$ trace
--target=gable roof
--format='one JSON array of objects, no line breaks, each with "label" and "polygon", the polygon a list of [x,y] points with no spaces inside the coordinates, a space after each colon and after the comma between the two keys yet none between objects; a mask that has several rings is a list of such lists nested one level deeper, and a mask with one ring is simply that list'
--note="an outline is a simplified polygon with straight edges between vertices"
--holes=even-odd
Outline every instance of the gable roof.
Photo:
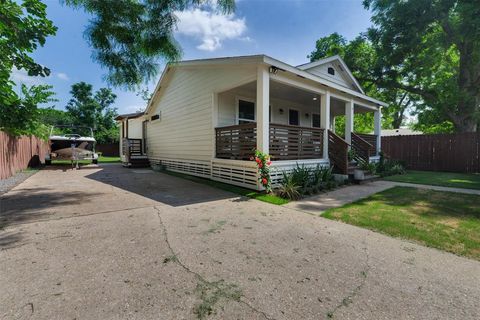
[{"label": "gable roof", "polygon": [[[242,56],[224,57],[205,59],[186,60],[167,64],[164,69],[145,110],[145,114],[149,113],[156,99],[158,94],[165,82],[168,82],[169,75],[172,68],[179,67],[223,66],[222,65],[226,66],[244,64],[263,63],[294,74],[302,78],[308,79],[318,83],[365,100],[377,105],[386,107],[388,104],[366,95],[361,87],[353,76],[343,60],[339,56],[335,56],[302,65],[296,67],[266,55],[251,55],[247,56]],[[311,73],[303,69],[309,69],[308,65],[327,63],[325,60],[329,59],[336,60],[333,58],[339,58],[340,63],[343,63],[344,69],[348,71],[353,81],[358,84],[358,91],[346,87],[338,84],[326,78]]]},{"label": "gable roof", "polygon": [[144,115],[144,112],[135,112],[137,113],[122,114],[118,115],[115,119],[115,120],[120,121],[126,119],[132,119],[140,117]]},{"label": "gable roof", "polygon": [[334,55],[329,57],[312,62],[304,64],[297,66],[298,69],[307,71],[308,73],[308,70],[325,64],[334,62],[334,61],[338,62],[341,67],[341,71],[346,77],[350,79],[356,88],[363,94],[365,94],[364,90],[363,89],[351,72],[347,65],[342,58],[338,55]]}]

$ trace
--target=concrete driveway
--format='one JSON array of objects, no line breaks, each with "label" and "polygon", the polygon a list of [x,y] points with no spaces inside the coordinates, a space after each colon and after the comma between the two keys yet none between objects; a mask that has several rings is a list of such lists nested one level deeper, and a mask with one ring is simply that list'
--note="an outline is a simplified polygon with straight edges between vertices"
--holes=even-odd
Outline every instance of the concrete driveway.
[{"label": "concrete driveway", "polygon": [[238,197],[229,193],[167,175],[141,169],[125,169],[117,165],[89,166],[76,171],[55,168],[41,171],[0,198],[0,319],[196,319],[202,317],[212,319],[480,319],[480,263],[450,254],[290,209]]}]

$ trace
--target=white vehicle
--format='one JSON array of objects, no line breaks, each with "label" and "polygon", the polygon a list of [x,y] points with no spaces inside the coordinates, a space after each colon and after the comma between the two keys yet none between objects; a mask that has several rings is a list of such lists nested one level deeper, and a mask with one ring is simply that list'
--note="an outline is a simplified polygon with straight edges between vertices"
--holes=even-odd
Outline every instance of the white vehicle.
[{"label": "white vehicle", "polygon": [[[96,140],[93,136],[93,131],[90,127],[68,126],[53,126],[51,130],[49,138],[50,150],[50,154],[47,154],[45,158],[45,164],[50,165],[52,160],[71,160],[73,162],[81,160],[91,160],[94,164],[98,163],[98,155],[95,151]],[[65,133],[57,134],[54,132],[72,132],[70,133]]]}]

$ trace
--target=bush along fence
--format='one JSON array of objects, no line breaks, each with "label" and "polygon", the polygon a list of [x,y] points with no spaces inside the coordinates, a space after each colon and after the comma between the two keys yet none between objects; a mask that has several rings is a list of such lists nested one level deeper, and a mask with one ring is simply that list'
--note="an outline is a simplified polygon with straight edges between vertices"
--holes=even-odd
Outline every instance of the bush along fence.
[{"label": "bush along fence", "polygon": [[49,150],[48,142],[33,136],[24,136],[16,137],[8,134],[0,130],[0,179],[5,179],[15,174],[16,172],[27,169],[29,167],[34,167],[38,166],[45,161],[45,156]]},{"label": "bush along fence", "polygon": [[454,172],[475,173],[480,172],[480,133],[457,133],[455,134],[441,134],[419,135],[394,136],[382,137],[382,150],[388,158],[402,161],[408,169],[417,170]]}]

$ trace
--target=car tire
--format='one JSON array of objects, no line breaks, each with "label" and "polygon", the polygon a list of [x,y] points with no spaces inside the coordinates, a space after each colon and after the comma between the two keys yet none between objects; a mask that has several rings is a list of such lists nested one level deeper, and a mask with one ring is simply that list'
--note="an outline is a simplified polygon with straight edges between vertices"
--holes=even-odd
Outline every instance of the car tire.
[{"label": "car tire", "polygon": [[98,164],[98,159],[93,159],[92,162],[94,164]]},{"label": "car tire", "polygon": [[51,160],[45,160],[45,165],[51,165]]}]

